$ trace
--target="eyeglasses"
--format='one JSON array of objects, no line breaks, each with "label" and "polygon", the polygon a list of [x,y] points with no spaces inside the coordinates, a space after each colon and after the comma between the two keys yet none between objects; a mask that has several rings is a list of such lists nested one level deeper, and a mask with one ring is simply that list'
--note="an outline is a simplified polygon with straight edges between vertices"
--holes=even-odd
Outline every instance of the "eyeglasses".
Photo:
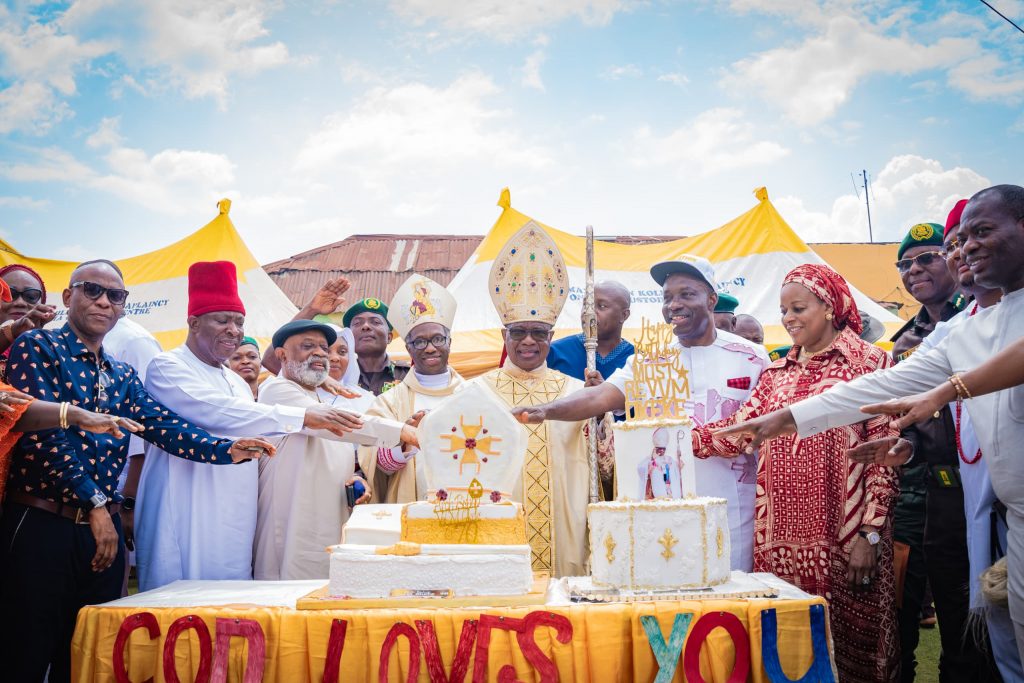
[{"label": "eyeglasses", "polygon": [[38,303],[42,297],[42,292],[40,289],[32,288],[28,288],[20,290],[13,287],[9,287],[11,295],[11,300],[12,302],[16,300],[20,297],[28,304],[33,305]]},{"label": "eyeglasses", "polygon": [[436,348],[446,347],[449,342],[449,338],[443,335],[436,335],[429,339],[425,338],[419,338],[409,341],[408,344],[417,350],[424,350],[428,345],[432,345]]},{"label": "eyeglasses", "polygon": [[98,367],[97,384],[97,408],[101,411],[106,411],[108,399],[107,389],[112,383],[111,378],[102,367]]},{"label": "eyeglasses", "polygon": [[549,340],[550,330],[546,329],[532,328],[530,329],[514,327],[507,327],[508,336],[514,341],[522,341],[529,335],[532,339],[538,342],[546,342]]},{"label": "eyeglasses", "polygon": [[943,253],[947,258],[955,251],[962,248],[962,245],[959,239],[954,239],[944,248]]},{"label": "eyeglasses", "polygon": [[915,262],[922,267],[928,266],[937,259],[945,259],[943,251],[928,251],[920,254],[912,258],[899,260],[895,264],[900,273],[904,273],[910,270]]},{"label": "eyeglasses", "polygon": [[85,295],[92,300],[97,300],[106,293],[108,301],[113,305],[120,306],[124,304],[129,294],[128,290],[112,288],[107,288],[99,284],[88,281],[81,281],[70,284],[71,288],[81,287]]}]

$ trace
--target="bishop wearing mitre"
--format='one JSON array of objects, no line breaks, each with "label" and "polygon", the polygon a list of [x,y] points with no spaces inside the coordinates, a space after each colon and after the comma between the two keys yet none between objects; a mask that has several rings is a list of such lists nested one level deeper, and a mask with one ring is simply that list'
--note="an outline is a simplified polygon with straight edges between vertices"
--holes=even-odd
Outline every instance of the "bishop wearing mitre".
[{"label": "bishop wearing mitre", "polygon": [[[484,384],[511,408],[544,404],[577,391],[585,385],[581,381],[549,368],[546,363],[556,321],[570,291],[565,262],[557,246],[539,225],[530,221],[501,248],[490,270],[488,290],[503,327],[504,346],[507,356],[502,366],[470,381]],[[523,503],[534,571],[549,572],[554,576],[577,576],[587,574],[587,510],[590,481],[586,434],[587,422],[550,422],[526,425],[529,436],[522,476],[512,498]],[[606,462],[612,459],[609,444],[611,433],[609,415],[600,424],[599,457]],[[610,473],[611,466],[600,468]]]}]

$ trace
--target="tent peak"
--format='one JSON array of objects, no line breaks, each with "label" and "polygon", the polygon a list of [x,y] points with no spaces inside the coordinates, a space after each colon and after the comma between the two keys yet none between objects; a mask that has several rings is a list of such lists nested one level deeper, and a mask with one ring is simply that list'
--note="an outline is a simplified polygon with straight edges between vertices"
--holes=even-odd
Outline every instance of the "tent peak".
[{"label": "tent peak", "polygon": [[497,205],[503,209],[509,209],[511,206],[510,190],[507,186],[501,191]]},{"label": "tent peak", "polygon": [[755,189],[754,192],[755,197],[761,202],[768,201],[768,192],[766,187],[762,186]]},{"label": "tent peak", "polygon": [[232,203],[230,199],[224,198],[217,203],[218,208],[221,215],[225,215],[229,214],[230,208]]}]

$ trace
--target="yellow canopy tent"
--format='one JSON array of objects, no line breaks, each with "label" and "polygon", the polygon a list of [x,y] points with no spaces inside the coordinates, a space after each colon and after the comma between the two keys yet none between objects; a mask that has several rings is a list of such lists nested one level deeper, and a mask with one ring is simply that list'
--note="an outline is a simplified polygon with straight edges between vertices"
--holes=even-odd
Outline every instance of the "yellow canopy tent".
[{"label": "yellow canopy tent", "polygon": [[[623,334],[629,339],[638,334],[641,318],[661,321],[661,291],[648,274],[651,265],[686,253],[705,257],[715,265],[719,291],[734,295],[741,301],[738,311],[756,316],[765,326],[768,347],[791,343],[780,323],[778,292],[784,274],[801,263],[824,263],[823,259],[798,237],[771,203],[764,187],[754,192],[758,203],[750,210],[715,230],[674,241],[640,245],[595,242],[596,280],[615,279],[629,288],[633,296],[632,315]],[[497,365],[501,351],[501,325],[488,296],[487,275],[498,250],[517,230],[533,219],[513,208],[507,187],[498,201],[502,214],[449,286],[459,305],[453,328],[451,363],[464,376],[473,376]],[[552,237],[566,260],[570,282],[570,297],[556,324],[556,336],[579,333],[584,279],[585,239],[534,221]],[[902,321],[851,286],[859,307],[882,322],[893,333]],[[395,355],[405,355],[400,339],[390,347]]]},{"label": "yellow canopy tent", "polygon": [[[219,214],[207,225],[176,243],[152,252],[115,261],[123,273],[126,287],[131,292],[125,308],[126,315],[152,333],[165,350],[182,344],[186,336],[187,294],[187,272],[192,263],[199,261],[229,261],[236,264],[240,296],[246,308],[246,334],[257,338],[263,346],[267,344],[274,331],[294,316],[296,308],[266,274],[248,249],[229,218],[230,200],[224,199],[218,203]],[[67,285],[76,263],[26,256],[5,242],[0,241],[0,266],[19,262],[39,272],[47,286],[47,302],[59,308],[54,325],[62,325],[67,313],[61,301],[61,292]]]}]

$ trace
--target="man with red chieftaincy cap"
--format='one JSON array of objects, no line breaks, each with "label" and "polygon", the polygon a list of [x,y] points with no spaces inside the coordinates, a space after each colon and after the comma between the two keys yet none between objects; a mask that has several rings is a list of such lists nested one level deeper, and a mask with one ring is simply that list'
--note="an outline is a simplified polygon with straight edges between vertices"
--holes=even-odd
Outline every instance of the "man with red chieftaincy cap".
[{"label": "man with red chieftaincy cap", "polygon": [[[184,345],[156,356],[147,370],[146,390],[184,417],[216,435],[255,434],[271,436],[297,433],[304,429],[327,430],[340,438],[355,431],[357,437],[364,424],[358,415],[322,404],[305,407],[257,404],[247,383],[224,365],[242,342],[246,311],[238,295],[235,264],[227,261],[194,263],[189,270],[188,334]],[[252,462],[221,468],[182,467],[162,449],[147,447],[137,498],[136,542],[140,589],[149,590],[179,579],[251,579],[253,544],[257,519],[258,463]]]}]

